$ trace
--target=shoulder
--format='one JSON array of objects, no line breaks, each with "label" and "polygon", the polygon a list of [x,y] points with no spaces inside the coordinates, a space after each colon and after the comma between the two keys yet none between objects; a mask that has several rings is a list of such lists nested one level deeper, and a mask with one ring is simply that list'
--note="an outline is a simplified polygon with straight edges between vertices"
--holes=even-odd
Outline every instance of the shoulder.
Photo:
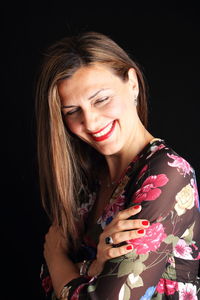
[{"label": "shoulder", "polygon": [[173,209],[177,212],[178,216],[184,214],[187,208],[199,207],[197,186],[196,182],[195,171],[188,161],[163,142],[153,146],[151,150],[151,146],[144,155],[143,161],[134,183],[134,187],[131,191],[129,200],[133,203],[145,204],[146,209],[145,214],[150,210],[150,215],[154,220],[160,215],[165,215]]},{"label": "shoulder", "polygon": [[194,169],[189,161],[186,160],[183,156],[178,153],[163,140],[160,140],[159,143],[155,143],[150,146],[146,154],[145,161],[146,164],[152,169],[157,169],[171,172],[175,174],[176,173],[185,177],[194,173]]},{"label": "shoulder", "polygon": [[132,194],[142,187],[146,189],[150,188],[151,186],[160,185],[167,188],[167,190],[177,188],[185,185],[191,182],[195,182],[195,172],[193,168],[189,162],[183,157],[179,154],[162,139],[158,139],[152,143],[149,143],[141,153],[139,158],[136,162],[130,169],[129,174],[130,181],[126,189],[128,195]]},{"label": "shoulder", "polygon": [[183,192],[188,191],[192,194],[195,190],[195,198],[197,198],[197,186],[196,181],[195,172],[193,168],[189,162],[170,147],[162,140],[158,142],[154,143],[147,148],[145,152],[142,153],[142,158],[140,158],[139,167],[137,170],[137,174],[132,173],[128,191],[127,194],[141,199],[141,194],[143,200],[150,200],[160,198],[161,194],[167,202],[170,198],[172,202],[176,197],[177,193],[183,190]]}]

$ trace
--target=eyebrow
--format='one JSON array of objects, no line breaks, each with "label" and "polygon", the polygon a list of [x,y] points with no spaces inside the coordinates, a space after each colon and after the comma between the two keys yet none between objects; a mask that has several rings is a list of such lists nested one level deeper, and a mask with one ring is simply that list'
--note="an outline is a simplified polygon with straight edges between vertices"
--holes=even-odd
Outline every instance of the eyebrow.
[{"label": "eyebrow", "polygon": [[102,89],[101,89],[96,92],[87,99],[90,100],[93,98],[99,93],[104,90],[107,90],[104,88]]},{"label": "eyebrow", "polygon": [[[105,88],[101,89],[96,92],[87,99],[90,100],[100,93],[100,92],[108,89],[109,88]],[[75,105],[62,105],[61,108],[71,108],[77,106]]]}]

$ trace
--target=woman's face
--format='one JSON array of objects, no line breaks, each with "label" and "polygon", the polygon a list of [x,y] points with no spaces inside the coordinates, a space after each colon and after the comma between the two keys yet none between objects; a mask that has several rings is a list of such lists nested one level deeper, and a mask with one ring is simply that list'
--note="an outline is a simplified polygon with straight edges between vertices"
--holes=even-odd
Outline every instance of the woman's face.
[{"label": "woman's face", "polygon": [[74,73],[72,77],[59,82],[58,86],[58,90],[61,101],[62,111],[66,125],[70,131],[104,155],[111,155],[119,153],[127,148],[129,144],[133,140],[137,130],[139,120],[134,99],[138,94],[138,82],[134,69],[130,69],[128,73],[129,77],[127,81],[124,82],[109,69],[101,64],[97,64],[90,66],[81,68]]}]

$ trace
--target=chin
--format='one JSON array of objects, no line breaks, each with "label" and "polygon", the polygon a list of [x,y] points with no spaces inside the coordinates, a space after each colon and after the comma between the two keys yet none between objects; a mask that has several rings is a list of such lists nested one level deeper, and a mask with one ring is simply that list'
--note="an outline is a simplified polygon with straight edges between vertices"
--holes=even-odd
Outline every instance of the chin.
[{"label": "chin", "polygon": [[117,146],[116,144],[112,146],[110,145],[109,147],[108,145],[103,147],[96,147],[96,150],[102,154],[102,155],[107,156],[115,155],[119,153],[122,147],[121,146]]},{"label": "chin", "polygon": [[117,154],[121,151],[123,147],[123,143],[118,140],[120,139],[112,138],[112,136],[110,142],[109,140],[100,142],[94,142],[85,138],[81,138],[84,142],[88,144],[95,149],[101,154],[105,156],[109,156]]}]

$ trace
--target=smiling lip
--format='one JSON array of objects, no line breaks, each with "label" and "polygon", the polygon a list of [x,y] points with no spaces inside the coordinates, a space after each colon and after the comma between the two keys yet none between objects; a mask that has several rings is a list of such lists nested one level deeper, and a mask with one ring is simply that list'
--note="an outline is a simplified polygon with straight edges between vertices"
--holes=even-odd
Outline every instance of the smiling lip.
[{"label": "smiling lip", "polygon": [[[113,132],[115,127],[116,121],[112,121],[114,122],[110,123],[106,126],[100,130],[96,132],[92,133],[91,134],[92,138],[96,141],[98,142],[103,141],[110,137]],[[103,132],[104,131],[106,132],[104,135]],[[107,128],[111,127],[110,128],[110,129]],[[108,129],[108,131],[105,130]],[[102,135],[99,134],[101,134],[102,132]],[[98,135],[100,136],[97,136]]]}]

